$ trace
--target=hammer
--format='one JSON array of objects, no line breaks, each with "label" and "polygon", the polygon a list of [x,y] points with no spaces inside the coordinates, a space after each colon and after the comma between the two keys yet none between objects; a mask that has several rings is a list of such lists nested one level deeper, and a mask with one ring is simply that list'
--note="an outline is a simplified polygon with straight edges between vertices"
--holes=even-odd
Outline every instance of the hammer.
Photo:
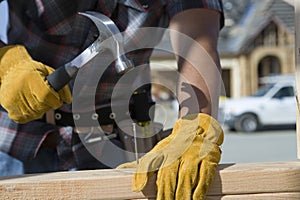
[{"label": "hammer", "polygon": [[[112,20],[104,15],[97,12],[91,11],[84,12],[79,12],[79,14],[87,17],[93,21],[97,28],[99,33],[98,37],[90,46],[77,56],[71,61],[65,64],[57,69],[52,73],[46,77],[50,85],[54,90],[58,91],[64,87],[75,75],[79,69],[101,52],[106,49],[110,51],[116,59],[115,64],[116,71],[121,74],[126,72],[133,68],[133,64],[130,59],[128,59],[124,53],[123,41],[119,30]],[[103,41],[108,38],[112,38],[109,42],[105,43]]]}]

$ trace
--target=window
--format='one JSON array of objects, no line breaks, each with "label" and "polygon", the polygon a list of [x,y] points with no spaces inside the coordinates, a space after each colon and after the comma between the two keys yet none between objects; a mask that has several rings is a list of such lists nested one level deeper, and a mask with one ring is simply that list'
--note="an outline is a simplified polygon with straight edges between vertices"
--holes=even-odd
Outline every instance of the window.
[{"label": "window", "polygon": [[274,98],[279,98],[290,97],[294,97],[294,88],[292,87],[284,87],[280,89],[273,97]]}]

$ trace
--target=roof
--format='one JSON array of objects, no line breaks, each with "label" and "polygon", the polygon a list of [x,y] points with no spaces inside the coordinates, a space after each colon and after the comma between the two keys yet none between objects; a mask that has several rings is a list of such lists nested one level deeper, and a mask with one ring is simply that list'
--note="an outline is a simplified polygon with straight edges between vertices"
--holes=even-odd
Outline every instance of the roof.
[{"label": "roof", "polygon": [[[250,44],[269,23],[273,21],[283,27],[289,34],[294,34],[294,9],[291,0],[223,0],[225,20],[225,25],[220,33],[219,40],[218,49],[221,55],[228,54],[232,55],[243,53],[247,48],[248,44]],[[170,42],[169,34],[165,34],[160,44],[167,49],[172,49]],[[153,53],[153,57],[170,57],[171,53],[155,49]]]},{"label": "roof", "polygon": [[219,41],[219,50],[220,54],[237,54],[243,52],[247,46],[261,31],[264,28],[272,21],[273,21],[285,28],[288,33],[293,34],[294,32],[294,9],[292,5],[284,0],[223,0],[224,4],[224,13],[226,18],[225,25],[220,34]]}]

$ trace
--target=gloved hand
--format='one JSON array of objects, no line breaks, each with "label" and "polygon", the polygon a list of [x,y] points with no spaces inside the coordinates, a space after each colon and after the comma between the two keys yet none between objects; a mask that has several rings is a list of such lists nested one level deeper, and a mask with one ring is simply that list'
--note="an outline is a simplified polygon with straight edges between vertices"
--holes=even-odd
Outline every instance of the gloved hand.
[{"label": "gloved hand", "polygon": [[10,118],[19,123],[25,123],[39,118],[51,108],[56,109],[61,106],[63,102],[70,103],[72,99],[70,90],[68,86],[65,86],[61,91],[57,92],[51,88],[45,77],[54,71],[54,69],[32,59],[24,47],[20,45],[14,45],[12,46],[7,46],[0,49],[0,103],[7,111]]},{"label": "gloved hand", "polygon": [[178,120],[174,126],[172,133],[166,138],[161,141],[149,152],[139,159],[139,163],[136,167],[136,162],[125,163],[117,167],[118,169],[125,168],[137,168],[133,177],[132,190],[137,192],[143,190],[150,176],[157,172],[157,178],[156,182],[157,188],[157,200],[184,200],[188,199],[199,200],[204,199],[208,189],[214,177],[221,155],[221,151],[219,148],[223,141],[224,134],[222,129],[216,120],[206,114],[195,114],[188,115]]}]

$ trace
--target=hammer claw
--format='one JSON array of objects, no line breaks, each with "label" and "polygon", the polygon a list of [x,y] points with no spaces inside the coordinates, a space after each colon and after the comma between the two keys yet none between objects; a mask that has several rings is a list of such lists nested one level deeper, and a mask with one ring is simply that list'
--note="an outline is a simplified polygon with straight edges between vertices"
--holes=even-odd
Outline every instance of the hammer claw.
[{"label": "hammer claw", "polygon": [[[79,14],[89,18],[93,22],[97,28],[99,34],[97,38],[90,46],[77,56],[71,61],[60,67],[51,74],[46,77],[48,81],[52,88],[58,91],[66,85],[75,75],[79,68],[83,67],[84,65],[100,53],[102,50],[107,49],[111,51],[113,55],[116,60],[116,65],[115,65],[117,73],[123,73],[127,71],[133,67],[132,63],[124,54],[123,39],[118,28],[112,20],[106,16],[100,13],[92,11],[88,11],[84,12],[79,12]],[[108,39],[108,42],[102,42]]]}]

